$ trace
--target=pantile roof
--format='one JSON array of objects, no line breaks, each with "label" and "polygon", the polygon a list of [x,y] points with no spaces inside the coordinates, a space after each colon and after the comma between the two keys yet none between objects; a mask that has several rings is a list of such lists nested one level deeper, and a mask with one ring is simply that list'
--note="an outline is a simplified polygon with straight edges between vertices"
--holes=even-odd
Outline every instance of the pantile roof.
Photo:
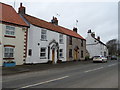
[{"label": "pantile roof", "polygon": [[0,21],[14,24],[22,26],[28,26],[22,19],[19,15],[14,9],[12,6],[5,4],[0,2],[0,14],[3,16],[0,16]]},{"label": "pantile roof", "polygon": [[55,31],[61,33],[71,36],[81,39],[86,40],[84,38],[77,33],[73,31],[63,27],[56,25],[55,25],[51,23],[37,18],[29,15],[28,14],[24,14],[23,16],[27,21],[33,25],[43,28],[45,28],[49,30]]}]

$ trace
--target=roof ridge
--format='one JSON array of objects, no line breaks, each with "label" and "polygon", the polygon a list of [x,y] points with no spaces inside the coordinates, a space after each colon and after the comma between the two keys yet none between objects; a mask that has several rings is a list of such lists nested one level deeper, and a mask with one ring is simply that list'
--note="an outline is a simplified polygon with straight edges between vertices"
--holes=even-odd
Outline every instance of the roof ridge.
[{"label": "roof ridge", "polygon": [[[58,32],[68,35],[78,38],[80,38],[85,40],[81,35],[65,27],[59,25],[55,25],[49,22],[36,17],[26,14],[25,14],[22,16],[29,17],[35,19],[37,19],[39,22],[39,20],[45,23],[47,23],[47,24],[56,28],[59,28],[61,31],[62,32],[58,31]],[[31,23],[32,24],[37,26],[40,27],[40,26],[34,23],[35,24]],[[50,29],[53,30],[55,29]],[[48,28],[46,27],[48,29],[50,28]],[[29,20],[28,19],[28,21],[29,21]],[[34,21],[35,21],[35,20],[34,19]],[[64,31],[64,29],[65,29],[65,30]],[[80,37],[78,37],[78,36],[79,36]],[[44,27],[44,28],[45,28],[45,27]]]},{"label": "roof ridge", "polygon": [[8,6],[12,7],[12,5],[7,4],[0,2],[0,3],[5,5]]}]

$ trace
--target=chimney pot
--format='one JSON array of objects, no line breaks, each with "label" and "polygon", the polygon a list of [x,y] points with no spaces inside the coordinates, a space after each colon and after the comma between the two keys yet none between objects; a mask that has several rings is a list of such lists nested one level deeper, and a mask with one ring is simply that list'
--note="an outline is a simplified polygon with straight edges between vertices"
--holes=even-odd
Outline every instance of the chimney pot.
[{"label": "chimney pot", "polygon": [[58,21],[56,17],[53,16],[53,19],[51,21],[52,24],[58,25]]},{"label": "chimney pot", "polygon": [[73,31],[77,33],[77,28],[75,27],[74,26]]},{"label": "chimney pot", "polygon": [[20,4],[20,8],[19,6],[18,13],[21,14],[25,14],[25,12],[26,10],[24,6],[23,7],[21,2]]}]

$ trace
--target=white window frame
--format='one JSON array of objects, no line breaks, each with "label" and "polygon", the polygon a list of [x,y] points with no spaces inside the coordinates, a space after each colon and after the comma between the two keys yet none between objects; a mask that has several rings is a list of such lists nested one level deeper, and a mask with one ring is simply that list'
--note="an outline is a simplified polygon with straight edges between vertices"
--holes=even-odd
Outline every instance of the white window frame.
[{"label": "white window frame", "polygon": [[[59,49],[59,57],[62,58],[63,58],[63,49]],[[62,51],[61,52],[61,50],[62,50]]]},{"label": "white window frame", "polygon": [[[14,47],[4,47],[4,57],[7,58],[14,58]],[[7,56],[7,54],[8,54],[8,55]],[[11,54],[11,55],[10,56],[10,54]]]},{"label": "white window frame", "polygon": [[[41,47],[40,50],[40,56],[41,60],[42,58],[46,58],[46,51],[46,47]],[[44,53],[42,50],[42,49],[45,49]],[[41,56],[41,54],[45,54],[44,56]]]},{"label": "white window frame", "polygon": [[6,25],[5,35],[15,36],[15,27],[13,26]]},{"label": "white window frame", "polygon": [[63,40],[64,42],[63,38],[63,34],[59,34],[59,43],[62,44],[63,44]]},{"label": "white window frame", "polygon": [[41,29],[41,39],[42,41],[46,41],[47,39],[47,30],[45,29]]}]

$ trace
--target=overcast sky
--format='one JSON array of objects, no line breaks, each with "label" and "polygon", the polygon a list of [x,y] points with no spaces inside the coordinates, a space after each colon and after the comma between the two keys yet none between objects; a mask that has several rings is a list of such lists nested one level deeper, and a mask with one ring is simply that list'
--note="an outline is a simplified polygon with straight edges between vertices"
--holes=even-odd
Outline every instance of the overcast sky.
[{"label": "overcast sky", "polygon": [[[62,0],[57,2],[53,0],[48,2],[47,0],[41,1],[36,0],[11,0],[11,2],[8,0],[0,0],[2,2],[13,6],[14,8],[14,1],[15,1],[15,8],[17,12],[19,5],[20,2],[24,3],[23,4],[26,8],[26,13],[28,14],[39,18],[50,22],[53,16],[55,16],[57,17],[59,21],[59,25],[67,28],[72,29],[76,26],[76,20],[78,20],[77,26],[78,28],[78,33],[85,38],[86,38],[87,34],[87,32],[90,28],[94,33],[95,31],[96,37],[99,36],[100,36],[102,42],[103,41],[105,43],[110,40],[118,37],[118,4],[117,0],[104,0],[104,2],[101,0],[103,2],[96,2],[100,0],[87,0],[83,2],[83,1],[74,0],[66,1]],[[58,13],[59,15],[59,16],[57,15]]]}]

